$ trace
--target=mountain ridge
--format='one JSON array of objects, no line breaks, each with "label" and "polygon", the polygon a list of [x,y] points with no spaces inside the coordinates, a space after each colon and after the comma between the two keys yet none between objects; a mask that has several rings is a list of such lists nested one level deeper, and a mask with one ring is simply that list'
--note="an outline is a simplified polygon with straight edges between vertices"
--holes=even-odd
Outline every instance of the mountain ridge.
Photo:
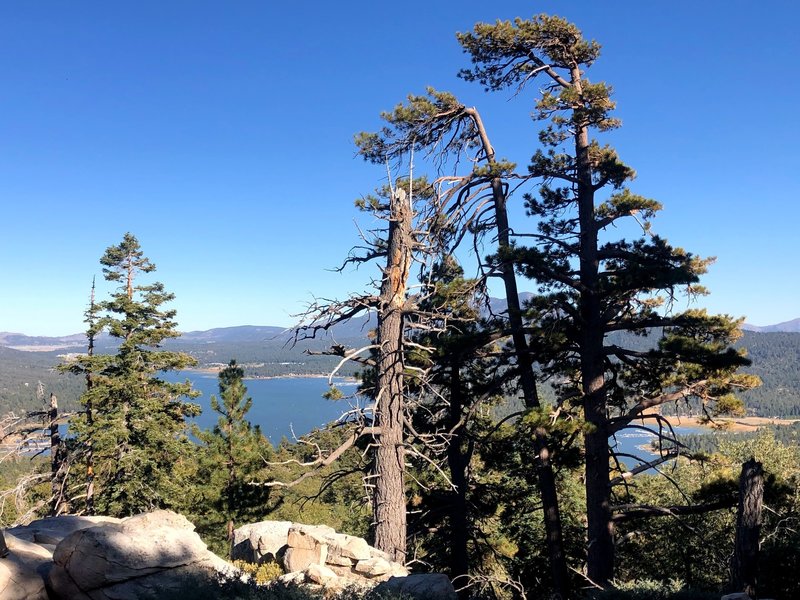
[{"label": "mountain ridge", "polygon": [[796,318],[791,320],[771,325],[763,326],[758,326],[745,323],[742,328],[748,331],[763,333],[773,333],[777,332],[794,333],[800,332],[800,318]]},{"label": "mountain ridge", "polygon": [[[284,336],[288,342],[292,334],[292,328],[267,325],[240,325],[182,332],[176,342],[204,342],[208,343],[221,342],[259,342],[274,341]],[[79,333],[62,336],[29,336],[23,333],[9,332],[0,332],[0,347],[24,351],[48,351],[81,347],[85,345],[86,339],[85,334]],[[374,322],[368,315],[338,325],[334,328],[333,337],[359,337],[365,335]],[[792,320],[771,325],[759,326],[744,323],[742,330],[758,333],[800,333],[800,317]],[[500,314],[505,308],[504,301],[492,298],[490,302],[491,312]],[[104,333],[101,339],[107,337]]]}]

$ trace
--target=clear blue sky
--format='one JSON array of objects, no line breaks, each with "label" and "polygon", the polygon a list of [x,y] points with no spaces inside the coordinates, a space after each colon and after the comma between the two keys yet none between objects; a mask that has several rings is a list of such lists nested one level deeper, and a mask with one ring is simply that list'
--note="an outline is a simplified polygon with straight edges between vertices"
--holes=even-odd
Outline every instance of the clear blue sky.
[{"label": "clear blue sky", "polygon": [[157,277],[175,294],[180,328],[190,330],[243,324],[288,325],[312,294],[334,297],[364,288],[370,269],[344,275],[331,273],[356,240],[352,200],[378,185],[384,173],[354,158],[353,133],[378,127],[378,113],[427,85],[452,90],[484,113],[499,153],[523,164],[536,148],[536,124],[529,120],[530,99],[488,95],[454,77],[466,61],[453,36],[477,22],[547,12],[562,14],[602,44],[605,52],[589,76],[612,82],[624,127],[607,139],[640,174],[633,189],[665,204],[654,228],[673,243],[718,260],[705,282],[714,293],[703,302],[714,311],[746,316],[755,325],[800,318],[797,231],[800,220],[800,191],[797,106],[800,90],[799,8],[786,1],[558,2],[329,2],[203,1],[77,2],[11,0],[0,4],[0,185],[3,230],[0,236],[0,330],[57,336],[80,331],[90,283],[103,250],[131,230],[158,267]]}]

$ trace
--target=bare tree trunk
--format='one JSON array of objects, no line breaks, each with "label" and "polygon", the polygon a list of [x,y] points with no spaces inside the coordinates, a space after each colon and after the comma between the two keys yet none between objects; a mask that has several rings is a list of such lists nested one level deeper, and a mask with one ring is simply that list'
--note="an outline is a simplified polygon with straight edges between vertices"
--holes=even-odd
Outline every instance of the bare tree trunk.
[{"label": "bare tree trunk", "polygon": [[378,354],[375,417],[380,437],[375,457],[376,472],[374,502],[375,546],[388,554],[392,560],[402,563],[406,561],[406,512],[404,474],[405,469],[403,409],[404,405],[403,310],[412,258],[412,212],[409,199],[403,189],[399,189],[391,196],[391,212],[388,235],[387,267],[384,271],[379,300],[378,321]]},{"label": "bare tree trunk", "polygon": [[737,516],[737,522],[734,553],[731,562],[731,591],[736,592],[743,591],[753,598],[757,598],[757,583],[759,542],[764,485],[762,464],[753,459],[743,463],[740,480],[739,501]]},{"label": "bare tree trunk", "polygon": [[[87,429],[90,433],[90,437],[87,439],[86,448],[86,513],[89,515],[95,515],[94,492],[94,467],[93,444],[93,426],[94,422],[93,403],[90,395],[87,394],[86,409],[86,419]],[[91,357],[94,355],[95,327],[95,280],[93,277],[88,315],[89,326],[87,356]],[[92,388],[93,383],[91,373],[87,370],[85,377],[86,381],[86,388],[88,393]]]},{"label": "bare tree trunk", "polygon": [[[546,429],[540,427],[535,430],[534,449],[537,455],[536,466],[540,494],[542,498],[543,514],[552,579],[556,598],[567,598],[569,594],[569,585],[559,505],[554,473],[551,461]],[[513,340],[521,387],[526,408],[537,408],[541,405],[539,400],[531,353],[524,329],[514,266],[510,261],[504,260],[500,267],[507,303],[508,318]],[[510,235],[506,203],[506,196],[501,178],[497,177],[491,182],[498,242],[498,249],[501,254],[511,248]],[[482,121],[476,110],[467,108],[467,113],[474,119],[489,164],[495,166],[495,155]]]},{"label": "bare tree trunk", "polygon": [[58,403],[56,395],[51,392],[50,397],[49,419],[50,427],[50,446],[51,468],[51,515],[56,516],[63,510],[63,458],[62,445],[58,423]]}]

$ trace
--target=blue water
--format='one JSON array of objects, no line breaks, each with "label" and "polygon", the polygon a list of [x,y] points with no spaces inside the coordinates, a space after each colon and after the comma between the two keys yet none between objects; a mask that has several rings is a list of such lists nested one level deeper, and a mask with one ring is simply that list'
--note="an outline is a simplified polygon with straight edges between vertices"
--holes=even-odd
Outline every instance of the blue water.
[{"label": "blue water", "polygon": [[[249,395],[254,400],[247,419],[254,425],[258,425],[273,444],[278,444],[283,436],[291,440],[293,435],[300,436],[339,418],[350,406],[353,401],[346,399],[331,401],[321,397],[328,389],[327,378],[293,377],[266,379],[244,379]],[[202,429],[211,429],[217,422],[219,414],[210,409],[210,395],[219,396],[217,374],[186,371],[166,374],[164,378],[170,381],[192,380],[194,388],[201,392],[201,396],[192,401],[202,406],[203,414],[192,420]],[[355,394],[357,382],[334,377],[335,385],[346,395]]]},{"label": "blue water", "polygon": [[[252,424],[261,426],[262,432],[276,445],[284,436],[291,440],[339,418],[353,404],[353,400],[330,401],[321,396],[328,390],[327,378],[317,377],[288,377],[268,379],[246,379],[245,384],[254,403],[247,417]],[[210,396],[218,394],[218,383],[216,374],[190,371],[165,374],[165,379],[172,381],[191,380],[194,386],[202,395],[194,401],[202,407],[203,413],[193,420],[202,429],[211,429],[216,423],[219,415],[210,409]],[[617,435],[614,450],[634,455],[641,460],[625,457],[621,459],[628,468],[633,468],[643,461],[653,460],[657,455],[639,447],[649,445],[656,436],[639,429],[631,429]],[[335,378],[334,383],[346,395],[355,394],[357,383],[340,378]],[[693,433],[703,433],[700,428],[680,426],[674,428],[678,436]],[[667,463],[661,468],[670,468]]]},{"label": "blue water", "polygon": [[[656,435],[640,429],[630,429],[617,434],[615,447],[613,438],[610,442],[615,451],[633,455],[641,460],[637,460],[629,457],[621,457],[620,460],[629,468],[633,468],[645,461],[649,461],[658,458],[658,454],[649,451],[649,446],[651,442],[656,440]],[[701,428],[681,426],[677,426],[673,428],[679,439],[681,435],[704,433]],[[659,468],[669,468],[669,464],[665,463]],[[648,446],[647,450],[640,448],[640,446]],[[654,469],[649,469],[647,472],[653,473]],[[664,431],[665,435],[670,432]]]}]

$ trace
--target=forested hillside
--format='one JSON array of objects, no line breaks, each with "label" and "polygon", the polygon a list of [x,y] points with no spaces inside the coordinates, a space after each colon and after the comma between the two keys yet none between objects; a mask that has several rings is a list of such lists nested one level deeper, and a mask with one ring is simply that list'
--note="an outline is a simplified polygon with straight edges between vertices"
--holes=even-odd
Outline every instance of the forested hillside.
[{"label": "forested hillside", "polygon": [[51,393],[56,394],[63,407],[68,410],[77,407],[77,400],[84,388],[84,381],[71,375],[62,374],[56,371],[55,367],[59,361],[57,352],[29,352],[0,347],[0,414],[5,414],[10,411],[18,412],[40,407],[36,392],[38,382],[43,382],[47,397]]},{"label": "forested hillside", "polygon": [[[328,374],[340,358],[312,353],[326,351],[333,341],[352,348],[364,344],[371,324],[366,320],[337,328],[333,334],[320,336],[318,340],[303,340],[294,345],[291,331],[278,327],[245,326],[190,332],[165,343],[165,347],[188,353],[197,359],[199,368],[222,365],[235,358],[244,368],[246,377],[261,377]],[[753,364],[742,370],[759,376],[762,380],[762,386],[742,393],[748,414],[764,416],[800,417],[800,332],[759,332],[745,331],[737,346],[745,348]],[[55,393],[66,408],[73,407],[84,387],[79,379],[56,372],[55,368],[64,352],[80,352],[81,346],[46,352],[19,351],[0,346],[0,412],[34,407],[36,403],[36,383],[42,380],[48,392]],[[623,336],[628,346],[647,350],[654,342],[656,336],[642,337]],[[12,341],[30,346],[41,346],[56,338],[38,338],[18,335]],[[105,353],[112,352],[114,347],[108,337],[100,338],[97,351]],[[348,362],[339,373],[343,375],[353,375],[361,369]],[[504,302],[493,300],[493,311],[503,311]],[[553,397],[548,385],[541,391],[548,400]],[[518,410],[518,406],[512,405],[509,411]],[[69,336],[73,344],[77,336]],[[623,338],[616,334],[611,339]]]},{"label": "forested hillside", "polygon": [[778,332],[757,333],[746,331],[738,345],[747,349],[748,355],[753,364],[743,370],[759,376],[763,382],[761,386],[745,392],[743,396],[748,412],[758,416],[777,416],[800,417],[800,333]]}]

